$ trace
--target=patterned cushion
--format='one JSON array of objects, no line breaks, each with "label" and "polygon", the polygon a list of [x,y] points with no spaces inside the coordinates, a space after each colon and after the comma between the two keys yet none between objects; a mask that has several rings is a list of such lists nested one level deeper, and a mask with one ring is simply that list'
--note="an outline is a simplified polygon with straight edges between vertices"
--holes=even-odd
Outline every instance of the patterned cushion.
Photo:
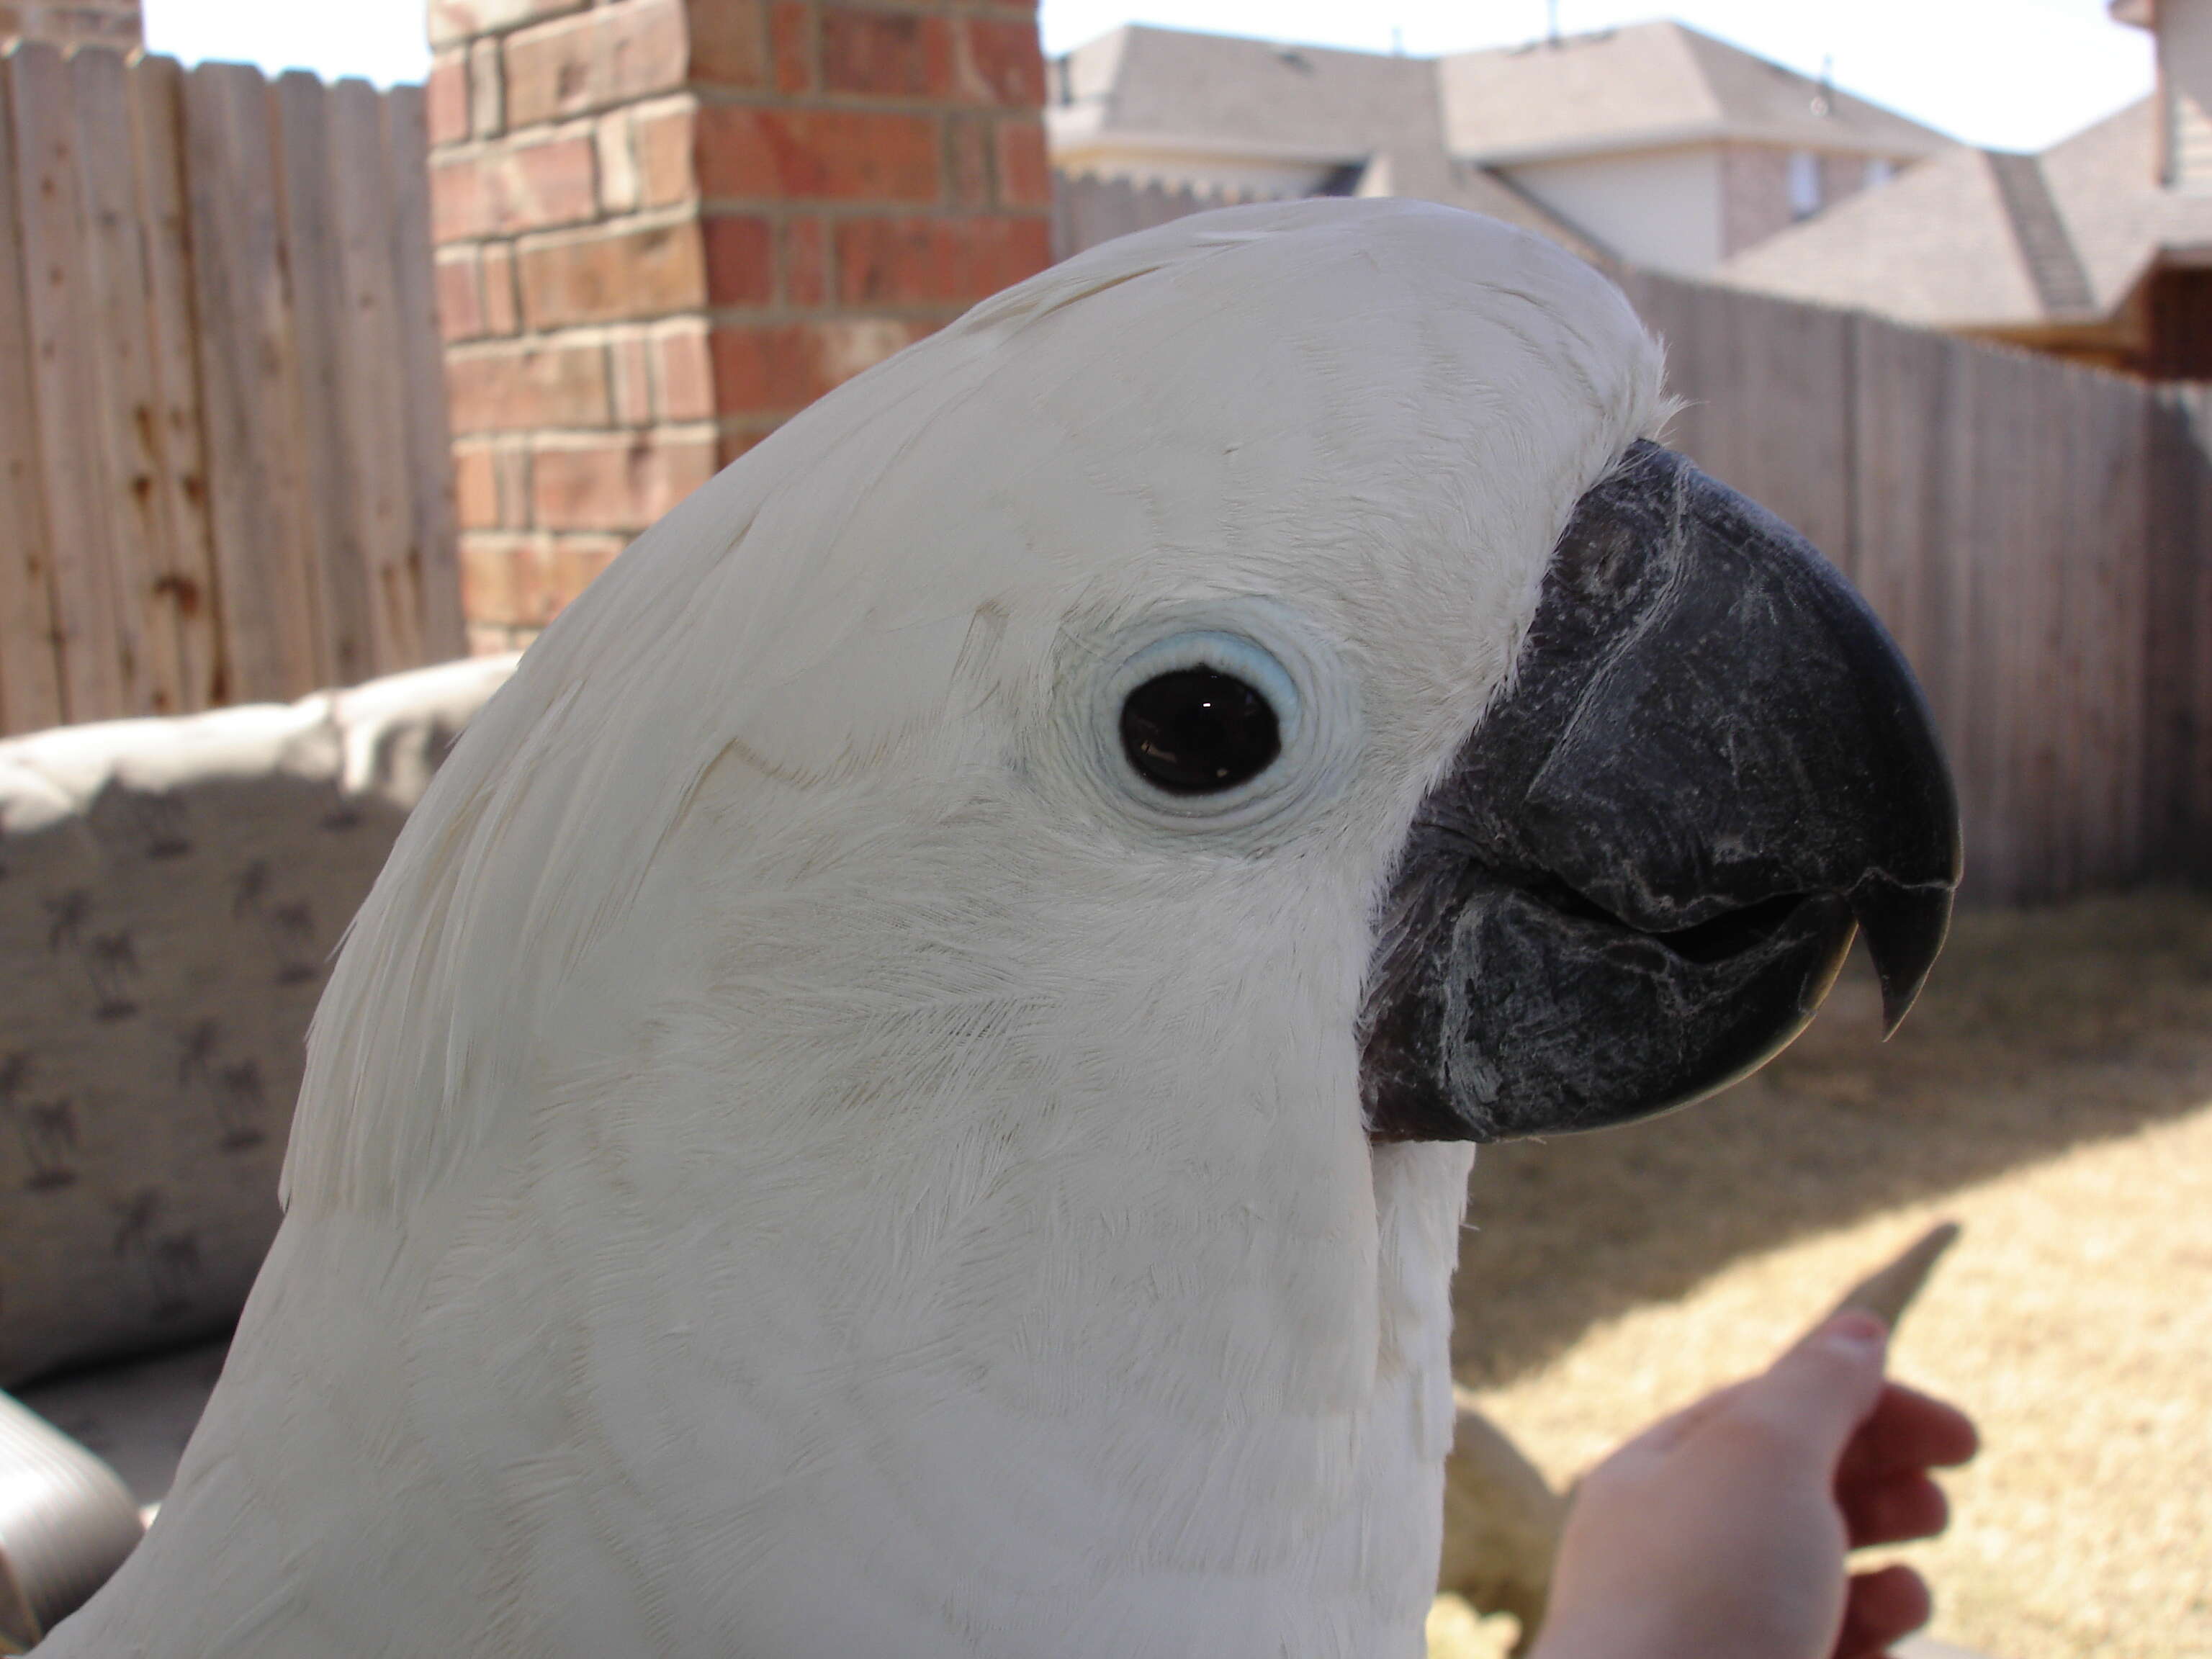
[{"label": "patterned cushion", "polygon": [[310,1019],[342,933],[375,878],[404,818],[461,726],[512,670],[512,657],[455,662],[284,705],[68,727],[0,742],[0,1388],[60,1368],[148,1351],[226,1329],[235,1318],[277,1224],[276,1185]]}]

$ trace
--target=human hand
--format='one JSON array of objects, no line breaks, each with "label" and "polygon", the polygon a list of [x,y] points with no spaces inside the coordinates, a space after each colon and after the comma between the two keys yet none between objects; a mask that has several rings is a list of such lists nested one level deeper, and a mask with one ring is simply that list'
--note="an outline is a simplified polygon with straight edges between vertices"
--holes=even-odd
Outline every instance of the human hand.
[{"label": "human hand", "polygon": [[1928,1471],[1967,1462],[1978,1445],[1972,1423],[1953,1407],[1886,1381],[1887,1328],[1871,1315],[1847,1311],[1827,1321],[1781,1357],[1767,1372],[1711,1395],[1630,1441],[1582,1480],[1562,1538],[1548,1610],[1534,1659],[1869,1659],[1927,1621],[1931,1604],[1925,1583],[1906,1566],[1848,1576],[1849,1549],[1934,1535],[1948,1522],[1948,1502]]}]

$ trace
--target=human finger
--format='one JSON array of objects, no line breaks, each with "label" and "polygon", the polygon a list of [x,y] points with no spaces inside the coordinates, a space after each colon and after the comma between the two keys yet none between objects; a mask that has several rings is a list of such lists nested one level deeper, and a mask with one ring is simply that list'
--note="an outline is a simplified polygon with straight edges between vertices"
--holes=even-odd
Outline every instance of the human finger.
[{"label": "human finger", "polygon": [[1835,1468],[1855,1432],[1876,1406],[1883,1392],[1887,1330],[1876,1317],[1862,1311],[1848,1310],[1830,1318],[1786,1351],[1764,1375],[1743,1389],[1736,1402],[1741,1411],[1775,1430],[1827,1468]]},{"label": "human finger", "polygon": [[1890,1382],[1846,1447],[1839,1466],[1839,1480],[1885,1474],[1900,1470],[1954,1467],[1970,1461],[1979,1449],[1979,1435],[1970,1417],[1948,1402]]},{"label": "human finger", "polygon": [[1942,1488],[1924,1474],[1905,1471],[1838,1488],[1838,1501],[1844,1514],[1850,1547],[1856,1548],[1936,1536],[1944,1529],[1949,1520],[1949,1503]]},{"label": "human finger", "polygon": [[1849,1583],[1842,1626],[1834,1651],[1834,1659],[1872,1659],[1884,1653],[1893,1643],[1925,1626],[1932,1611],[1932,1599],[1924,1581],[1910,1567],[1895,1565],[1870,1573],[1853,1576]]}]

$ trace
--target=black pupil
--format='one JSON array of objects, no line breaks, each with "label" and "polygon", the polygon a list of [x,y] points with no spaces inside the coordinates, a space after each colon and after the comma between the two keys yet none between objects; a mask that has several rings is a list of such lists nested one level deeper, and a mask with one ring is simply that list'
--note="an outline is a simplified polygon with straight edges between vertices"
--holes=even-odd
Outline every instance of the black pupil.
[{"label": "black pupil", "polygon": [[1215,793],[1234,787],[1262,772],[1280,754],[1280,733],[1274,712],[1262,695],[1243,681],[1208,668],[1196,667],[1165,673],[1136,688],[1124,702],[1120,727],[1125,750],[1138,772],[1165,791],[1184,794]]}]

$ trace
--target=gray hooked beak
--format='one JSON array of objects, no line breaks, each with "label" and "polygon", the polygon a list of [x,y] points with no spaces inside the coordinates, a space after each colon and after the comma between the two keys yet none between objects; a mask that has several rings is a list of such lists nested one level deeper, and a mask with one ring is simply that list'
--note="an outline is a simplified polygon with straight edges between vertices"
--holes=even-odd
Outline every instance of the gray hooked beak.
[{"label": "gray hooked beak", "polygon": [[1641,441],[1579,503],[1553,556],[1515,678],[1419,810],[1383,906],[1360,1025],[1364,1104],[1376,1139],[1491,1140],[1615,1125],[1701,1099],[1762,1065],[1808,1024],[1863,927],[1881,982],[1891,1030],[1913,1001],[1945,937],[1961,857],[1954,793],[1925,703],[1898,650],[1856,592],[1800,535],[1668,450]]}]

